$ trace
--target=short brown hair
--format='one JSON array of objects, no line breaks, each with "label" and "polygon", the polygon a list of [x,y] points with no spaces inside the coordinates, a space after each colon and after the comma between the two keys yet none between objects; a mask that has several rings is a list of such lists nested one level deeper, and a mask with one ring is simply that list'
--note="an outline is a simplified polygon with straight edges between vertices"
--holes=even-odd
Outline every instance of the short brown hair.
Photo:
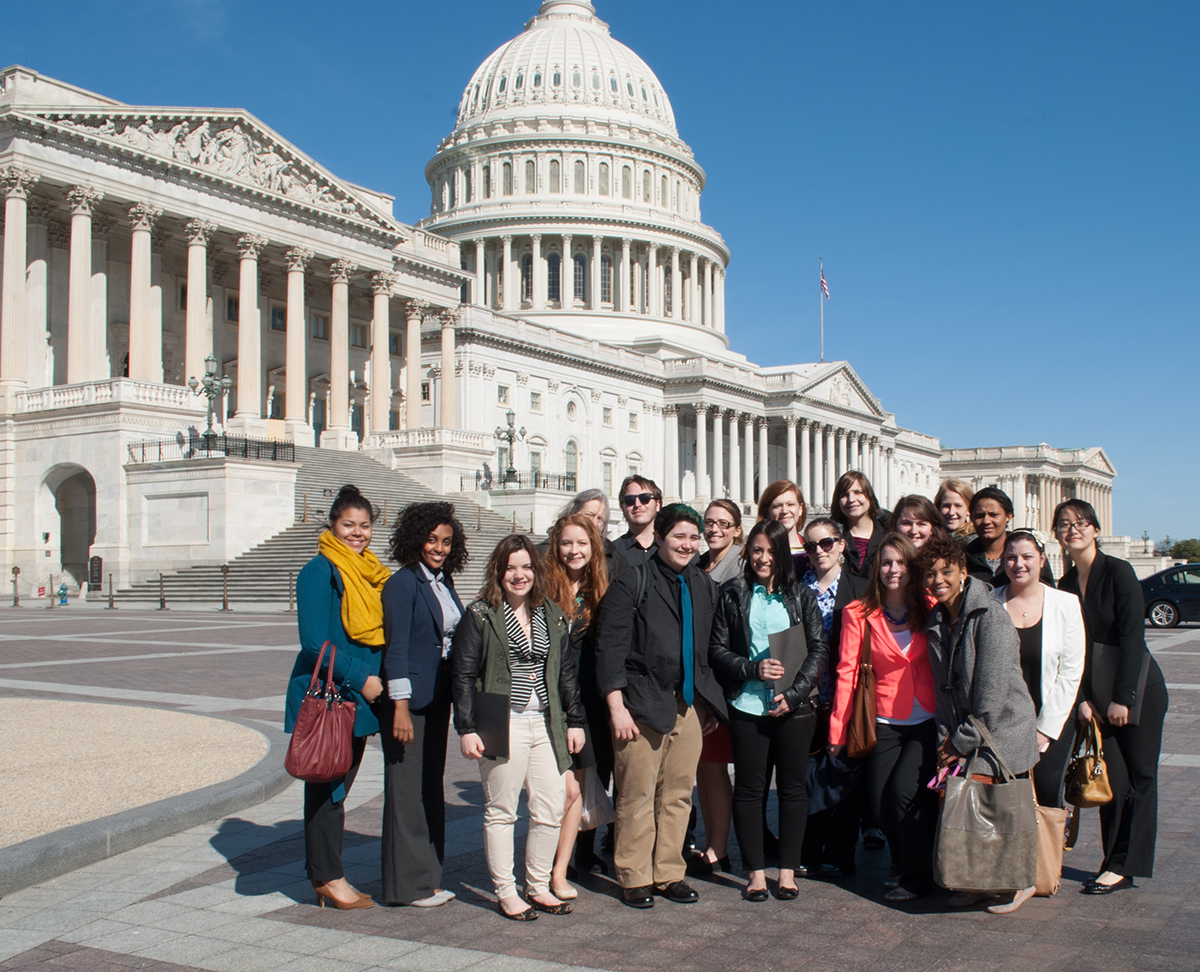
[{"label": "short brown hair", "polygon": [[907,509],[913,510],[917,518],[930,523],[932,530],[931,539],[946,539],[950,533],[946,530],[944,518],[940,512],[928,498],[919,494],[910,494],[899,498],[889,518],[887,525],[888,531],[896,532],[901,514]]},{"label": "short brown hair", "polygon": [[630,485],[635,485],[649,492],[653,495],[655,501],[661,505],[663,501],[663,495],[658,485],[651,479],[638,475],[630,475],[623,480],[617,495],[618,499],[623,496]]},{"label": "short brown hair", "polygon": [[545,569],[536,548],[527,535],[513,533],[501,540],[492,552],[487,566],[483,597],[490,607],[498,607],[504,600],[504,594],[501,582],[512,554],[522,550],[528,553],[534,573],[534,580],[528,596],[531,609],[541,605],[545,599]]},{"label": "short brown hair", "polygon": [[771,483],[761,493],[757,510],[757,519],[762,520],[768,517],[770,506],[783,494],[790,491],[796,494],[801,507],[801,513],[796,527],[797,533],[803,530],[807,515],[808,507],[800,487],[792,481],[781,479]]}]

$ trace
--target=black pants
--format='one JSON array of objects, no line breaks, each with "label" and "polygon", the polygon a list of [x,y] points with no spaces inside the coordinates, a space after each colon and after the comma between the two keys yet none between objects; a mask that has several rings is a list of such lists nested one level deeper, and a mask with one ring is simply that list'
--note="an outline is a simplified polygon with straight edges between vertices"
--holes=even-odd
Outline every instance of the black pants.
[{"label": "black pants", "polygon": [[876,723],[877,744],[866,760],[865,785],[868,802],[875,819],[887,838],[893,859],[900,869],[900,883],[903,888],[921,895],[933,889],[932,866],[932,836],[936,818],[936,805],[926,784],[936,771],[937,734],[934,720],[930,719],[916,725],[900,726]]},{"label": "black pants", "polygon": [[[332,802],[333,783],[304,783],[304,807],[306,870],[310,880],[318,885],[344,877],[342,858],[344,819],[344,801]],[[354,737],[352,764],[344,779],[344,788],[348,794],[360,766],[366,743],[366,736]]]},{"label": "black pants", "polygon": [[[602,785],[607,788],[613,776],[614,760],[613,740],[607,705],[595,689],[588,690],[581,686],[581,694],[587,721],[587,737],[589,753],[580,762],[581,766],[594,765]],[[595,849],[596,829],[580,831],[576,839],[574,855],[575,865],[580,872],[587,872],[597,860]],[[617,795],[614,789],[613,797],[614,803]]]},{"label": "black pants", "polygon": [[1034,783],[1035,793],[1038,804],[1047,807],[1063,807],[1062,792],[1066,766],[1072,754],[1074,735],[1074,720],[1069,718],[1064,726],[1058,739],[1053,741],[1045,752],[1041,753],[1038,761],[1030,773]]},{"label": "black pants", "polygon": [[1168,693],[1160,674],[1155,681],[1146,684],[1139,724],[1116,727],[1104,722],[1101,726],[1102,744],[1113,797],[1112,801],[1100,807],[1100,820],[1105,859],[1101,869],[1132,877],[1152,877],[1157,829],[1157,773],[1165,714],[1168,706]]},{"label": "black pants", "polygon": [[733,804],[733,822],[745,869],[751,872],[765,868],[763,809],[772,764],[775,770],[779,807],[779,864],[781,868],[797,870],[802,864],[802,848],[807,818],[807,799],[806,778],[809,748],[815,728],[815,716],[810,706],[783,717],[748,715],[730,707],[730,733],[735,769]]},{"label": "black pants", "polygon": [[450,712],[449,677],[440,680],[444,688],[430,705],[410,712],[414,730],[414,740],[408,745],[399,744],[392,735],[390,722],[380,723],[384,758],[384,802],[382,840],[382,892],[385,903],[404,904],[430,896],[441,887],[445,837],[444,777]]},{"label": "black pants", "polygon": [[841,800],[833,807],[810,815],[806,827],[802,856],[806,867],[815,871],[822,863],[837,867],[847,874],[856,872],[855,853],[866,802],[862,785],[856,785],[844,793]]}]

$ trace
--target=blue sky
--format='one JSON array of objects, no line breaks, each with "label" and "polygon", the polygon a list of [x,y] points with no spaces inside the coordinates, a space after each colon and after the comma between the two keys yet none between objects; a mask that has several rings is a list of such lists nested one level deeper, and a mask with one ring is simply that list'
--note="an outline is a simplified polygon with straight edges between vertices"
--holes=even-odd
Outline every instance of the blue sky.
[{"label": "blue sky", "polygon": [[[681,3],[597,0],[597,13],[655,70],[671,97],[680,131],[708,173],[703,218],[723,234],[733,253],[727,284],[727,330],[735,348],[762,365],[814,360],[818,352],[817,259],[822,255],[833,298],[826,311],[826,357],[847,359],[902,425],[938,435],[946,447],[1030,443],[1105,447],[1119,471],[1114,506],[1118,533],[1200,536],[1200,458],[1195,387],[1200,354],[1200,57],[1200,4],[1193,2],[856,2]],[[474,68],[536,12],[536,0],[358,3],[95,0],[14,5],[0,39],[0,63],[17,63],[130,103],[245,107],[343,178],[395,194],[397,217],[413,222],[429,210],[422,168],[453,123],[458,99]]]}]

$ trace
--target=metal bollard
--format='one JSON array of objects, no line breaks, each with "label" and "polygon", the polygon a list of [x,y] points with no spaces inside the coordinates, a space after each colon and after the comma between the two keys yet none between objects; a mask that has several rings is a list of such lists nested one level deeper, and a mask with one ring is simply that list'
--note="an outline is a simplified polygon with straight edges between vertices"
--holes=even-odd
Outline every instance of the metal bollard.
[{"label": "metal bollard", "polygon": [[288,591],[288,601],[289,605],[288,610],[289,613],[294,613],[296,609],[295,604],[294,584],[295,572],[289,572]]},{"label": "metal bollard", "polygon": [[49,581],[47,589],[47,593],[49,598],[49,602],[48,609],[54,609],[54,598],[53,573],[49,577]]},{"label": "metal bollard", "polygon": [[19,607],[20,600],[19,597],[19,588],[18,583],[20,571],[19,565],[12,568],[13,582],[13,607]]},{"label": "metal bollard", "polygon": [[223,579],[223,600],[222,611],[229,611],[228,576],[230,568],[228,564],[224,564],[221,568]]},{"label": "metal bollard", "polygon": [[477,506],[477,532],[480,532],[482,530],[481,517],[482,508]]},{"label": "metal bollard", "polygon": [[115,609],[114,600],[114,592],[112,575],[110,572],[109,577],[109,588],[107,609],[111,610]]},{"label": "metal bollard", "polygon": [[308,501],[307,492],[303,492],[303,507],[302,522],[307,522],[308,514]]},{"label": "metal bollard", "polygon": [[512,517],[512,532],[516,533],[517,529],[517,516],[514,510]]},{"label": "metal bollard", "polygon": [[159,573],[160,603],[159,610],[166,610],[167,608],[165,594],[164,577],[163,573]]}]

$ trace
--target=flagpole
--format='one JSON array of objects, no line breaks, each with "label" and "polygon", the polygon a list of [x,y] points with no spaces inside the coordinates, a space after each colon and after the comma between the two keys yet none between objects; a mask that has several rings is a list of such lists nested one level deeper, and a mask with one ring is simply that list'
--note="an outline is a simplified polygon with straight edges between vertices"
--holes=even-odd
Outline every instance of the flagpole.
[{"label": "flagpole", "polygon": [[[823,290],[819,284],[818,293],[818,297],[820,308],[820,363],[824,363],[824,332],[823,315],[824,303]],[[820,257],[819,270],[820,275],[819,280],[823,280],[823,257]]]}]

